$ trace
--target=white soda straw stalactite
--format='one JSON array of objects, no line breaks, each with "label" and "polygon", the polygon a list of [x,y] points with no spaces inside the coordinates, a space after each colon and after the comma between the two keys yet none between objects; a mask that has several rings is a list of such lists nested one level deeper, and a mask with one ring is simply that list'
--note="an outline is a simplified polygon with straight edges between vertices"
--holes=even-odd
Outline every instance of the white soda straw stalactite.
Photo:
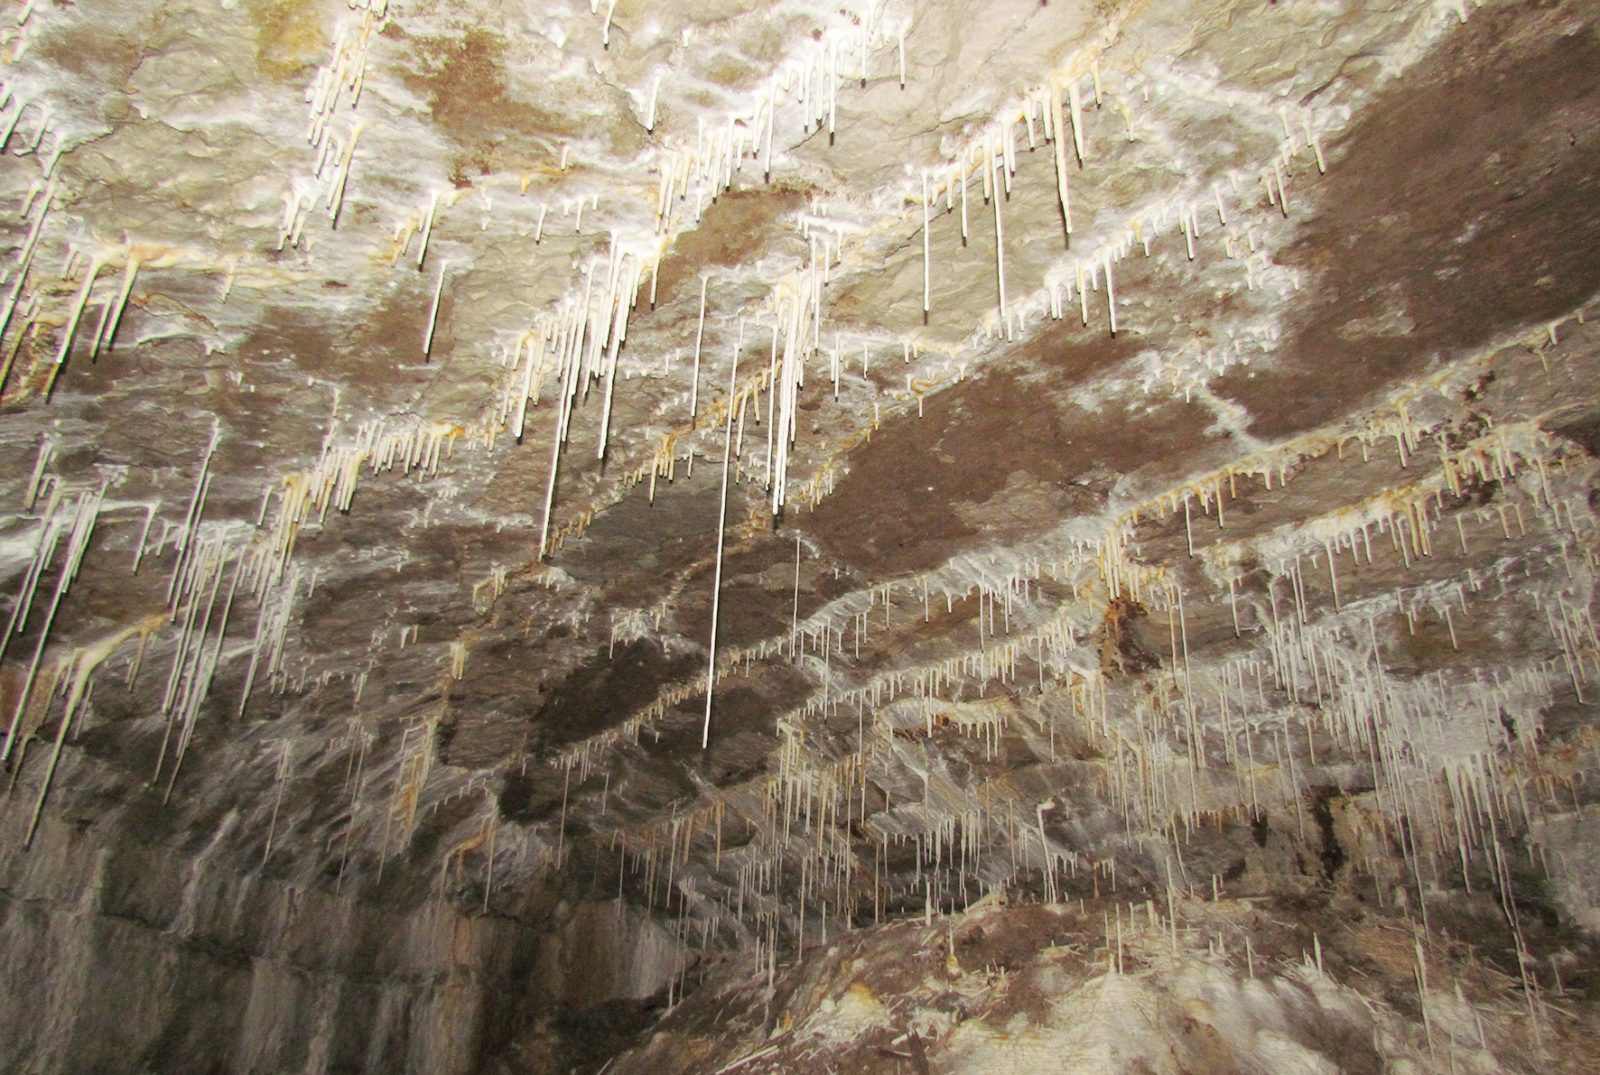
[{"label": "white soda straw stalactite", "polygon": [[692,428],[696,421],[698,409],[698,394],[700,378],[700,366],[706,314],[708,278],[702,276],[699,301],[699,309],[693,358],[689,421]]},{"label": "white soda straw stalactite", "polygon": [[702,749],[708,745],[716,670],[716,647],[720,598],[720,586],[725,536],[733,421],[736,404],[738,357],[735,353],[730,376],[725,429],[725,438],[717,534],[717,545],[714,575],[705,695],[705,711],[702,735]]},{"label": "white soda straw stalactite", "polygon": [[34,589],[52,558],[61,536],[67,536],[67,551],[58,574],[55,588],[18,696],[0,755],[0,761],[8,760],[17,744],[19,733],[25,731],[24,722],[54,621],[64,597],[80,568],[94,531],[104,497],[103,490],[80,492],[70,505],[53,495],[51,507],[43,526],[39,551],[24,583],[24,591],[13,614],[13,627],[6,633],[20,632],[25,624]]}]

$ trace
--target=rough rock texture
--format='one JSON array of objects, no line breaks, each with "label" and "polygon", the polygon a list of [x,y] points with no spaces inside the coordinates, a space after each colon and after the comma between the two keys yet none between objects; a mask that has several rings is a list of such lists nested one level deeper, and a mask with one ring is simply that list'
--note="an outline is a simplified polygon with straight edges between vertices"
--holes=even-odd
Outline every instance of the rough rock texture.
[{"label": "rough rock texture", "polygon": [[817,946],[803,966],[769,975],[757,967],[724,974],[665,1017],[647,1043],[624,1053],[611,1069],[620,1073],[678,1071],[921,1073],[952,1072],[1331,1073],[1536,1070],[1543,1055],[1566,1055],[1560,1070],[1583,1071],[1596,1044],[1593,1028],[1568,1023],[1557,1029],[1523,1005],[1508,980],[1465,957],[1463,946],[1435,943],[1365,914],[1337,922],[1276,900],[1223,898],[1205,904],[1095,901],[1095,906],[980,906],[957,919],[880,926]]},{"label": "rough rock texture", "polygon": [[[969,904],[998,896],[1060,918],[1081,899],[1126,918],[1129,899],[1222,916],[1242,898],[1279,901],[1289,923],[1357,920],[1436,946],[1457,977],[1501,974],[1538,1033],[1514,1048],[1473,1038],[1394,977],[1270,973],[1273,998],[1181,937],[1136,975],[1038,971],[1034,1023],[1073,1035],[1084,992],[1150,1013],[1143,1042],[1172,1037],[1197,996],[1257,1013],[1173,1058],[1126,1054],[1131,1070],[1324,1070],[1350,1033],[1422,1069],[1582,1063],[1567,1044],[1596,1013],[1597,527],[1600,523],[1600,14],[1581,0],[1297,3],[563,2],[7,0],[0,22],[0,664],[0,960],[15,987],[0,1002],[0,1067],[23,1071],[598,1070],[667,1006],[793,981],[848,926],[868,951],[911,929],[961,931]],[[994,1041],[951,1021],[929,1024],[922,1062],[898,1028],[875,1063],[992,1071]],[[757,1038],[713,1042],[679,1016],[715,1071]]]}]

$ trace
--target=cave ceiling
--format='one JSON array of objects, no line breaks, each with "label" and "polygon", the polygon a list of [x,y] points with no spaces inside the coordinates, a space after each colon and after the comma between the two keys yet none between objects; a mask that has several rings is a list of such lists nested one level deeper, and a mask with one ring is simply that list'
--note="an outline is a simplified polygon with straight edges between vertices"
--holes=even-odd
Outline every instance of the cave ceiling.
[{"label": "cave ceiling", "polygon": [[1,683],[13,845],[60,824],[227,853],[284,884],[523,915],[537,900],[598,893],[694,919],[716,944],[962,904],[1011,883],[1054,897],[1121,880],[1209,886],[1223,867],[1204,835],[1333,790],[1417,827],[1381,884],[1410,890],[1483,867],[1488,817],[1524,819],[1593,792],[1599,333],[1589,317],[1600,279],[1600,20],[1588,3],[1212,2],[499,2],[29,0],[1,16],[0,559],[8,621]]}]

